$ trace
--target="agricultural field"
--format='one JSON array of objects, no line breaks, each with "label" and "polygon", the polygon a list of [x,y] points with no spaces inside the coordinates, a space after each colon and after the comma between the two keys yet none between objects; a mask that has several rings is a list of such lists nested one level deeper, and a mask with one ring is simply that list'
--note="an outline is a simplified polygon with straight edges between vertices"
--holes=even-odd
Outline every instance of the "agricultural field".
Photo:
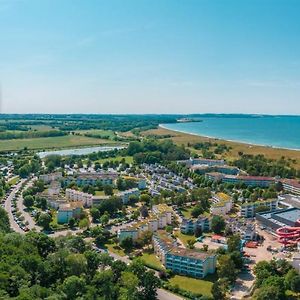
[{"label": "agricultural field", "polygon": [[80,136],[69,135],[65,136],[52,137],[40,138],[23,139],[1,140],[0,143],[0,151],[14,151],[21,150],[25,148],[34,150],[35,149],[41,149],[39,150],[48,149],[53,149],[70,148],[80,146],[91,146],[109,144],[115,143],[115,142],[102,139],[85,137],[86,136]]}]

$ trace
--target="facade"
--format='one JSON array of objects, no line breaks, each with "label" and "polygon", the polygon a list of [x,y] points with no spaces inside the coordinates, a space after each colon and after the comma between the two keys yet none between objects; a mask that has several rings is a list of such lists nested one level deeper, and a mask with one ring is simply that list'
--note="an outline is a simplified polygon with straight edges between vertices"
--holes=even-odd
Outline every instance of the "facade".
[{"label": "facade", "polygon": [[101,172],[97,173],[96,172],[92,173],[81,173],[76,175],[78,176],[74,176],[68,177],[64,179],[66,184],[68,184],[72,182],[74,182],[79,186],[90,185],[94,185],[98,182],[99,182],[104,185],[111,185],[117,179],[118,175],[117,173],[113,172]]},{"label": "facade", "polygon": [[68,223],[71,218],[79,218],[81,211],[81,207],[82,207],[81,203],[73,203],[71,204],[70,203],[60,206],[57,212],[57,222],[61,224],[66,223]]},{"label": "facade", "polygon": [[118,237],[119,241],[121,241],[125,238],[129,236],[130,237],[134,240],[138,239],[145,231],[155,232],[166,227],[168,225],[172,224],[172,216],[170,216],[169,212],[162,212],[160,213],[154,213],[148,218],[129,227],[124,229],[120,229],[118,232]]},{"label": "facade", "polygon": [[278,199],[272,199],[268,200],[264,200],[253,202],[249,202],[245,203],[240,206],[240,212],[241,216],[247,218],[251,218],[255,216],[257,209],[262,208],[266,208],[266,211],[274,211],[278,209]]},{"label": "facade", "polygon": [[282,185],[284,190],[293,194],[300,195],[300,185],[299,181],[291,179],[283,179],[285,180],[281,180]]},{"label": "facade", "polygon": [[206,176],[209,180],[217,181],[221,181],[225,183],[240,184],[244,184],[248,186],[259,187],[266,188],[264,187],[269,187],[270,185],[275,183],[275,178],[271,177],[254,176],[250,176],[236,175],[238,176],[232,175],[227,175],[217,172],[213,172],[211,173],[207,173]]},{"label": "facade", "polygon": [[215,172],[223,174],[232,175],[236,175],[239,173],[239,169],[237,167],[227,166],[228,165],[220,166],[216,166],[198,165],[194,165],[189,168],[194,172],[195,172],[199,174],[204,174],[208,173]]},{"label": "facade", "polygon": [[210,274],[215,273],[216,267],[216,255],[205,252],[177,247],[174,241],[169,237],[158,233],[153,236],[153,244],[155,253],[159,258],[162,262],[166,269],[172,270],[174,273],[197,278],[203,278]]},{"label": "facade", "polygon": [[39,177],[40,180],[44,181],[44,183],[49,183],[53,181],[58,181],[62,179],[62,173],[60,172],[54,172],[56,173],[46,174],[41,174]]},{"label": "facade", "polygon": [[256,234],[256,227],[254,222],[244,222],[235,220],[231,220],[233,221],[228,222],[228,225],[231,229],[234,234],[240,234],[242,240],[249,241],[255,240],[257,235]]},{"label": "facade", "polygon": [[120,192],[120,193],[116,195],[121,198],[123,203],[123,204],[127,204],[129,201],[131,196],[135,196],[139,197],[140,196],[140,192],[138,188],[134,188],[132,189]]},{"label": "facade", "polygon": [[217,166],[221,166],[225,165],[225,161],[223,160],[208,159],[202,158],[194,158],[196,159],[191,158],[188,160],[178,161],[178,163],[180,163],[185,164],[185,165],[190,167],[196,165]]},{"label": "facade", "polygon": [[86,207],[91,207],[93,203],[93,195],[91,194],[85,193],[72,189],[66,189],[66,198],[69,200],[77,202],[77,201],[82,202],[82,205]]},{"label": "facade", "polygon": [[48,195],[50,196],[59,195],[61,188],[61,183],[57,181],[51,181],[50,185],[48,189]]},{"label": "facade", "polygon": [[218,215],[225,215],[229,213],[232,210],[233,204],[232,198],[228,195],[224,193],[217,193],[212,197],[212,201],[213,203],[210,209],[211,214]]},{"label": "facade", "polygon": [[183,219],[181,224],[180,227],[180,231],[185,234],[194,233],[194,232],[196,229],[197,228],[201,228],[202,232],[205,232],[210,230],[210,220],[206,217],[200,217],[197,219]]}]

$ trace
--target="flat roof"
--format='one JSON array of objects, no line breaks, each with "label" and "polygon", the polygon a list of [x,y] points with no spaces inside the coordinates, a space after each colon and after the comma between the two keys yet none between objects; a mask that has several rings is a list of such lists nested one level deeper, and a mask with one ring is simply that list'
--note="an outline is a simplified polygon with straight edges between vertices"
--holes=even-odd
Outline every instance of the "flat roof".
[{"label": "flat roof", "polygon": [[281,212],[274,213],[273,215],[276,215],[282,218],[290,221],[295,222],[299,219],[300,219],[300,209],[296,208],[295,208]]}]

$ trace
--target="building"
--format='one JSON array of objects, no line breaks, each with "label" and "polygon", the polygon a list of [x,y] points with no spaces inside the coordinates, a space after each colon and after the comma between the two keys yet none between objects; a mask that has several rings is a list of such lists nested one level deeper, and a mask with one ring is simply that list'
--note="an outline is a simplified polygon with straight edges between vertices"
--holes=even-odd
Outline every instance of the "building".
[{"label": "building", "polygon": [[40,180],[44,181],[44,183],[49,183],[53,181],[58,181],[62,179],[62,172],[53,172],[55,173],[45,174],[41,174],[39,177]]},{"label": "building", "polygon": [[256,227],[254,222],[243,221],[239,221],[234,219],[227,222],[227,226],[229,226],[234,234],[238,234],[240,235],[242,240],[249,241],[255,240],[257,235],[256,232]]},{"label": "building", "polygon": [[156,212],[151,215],[147,218],[142,221],[136,223],[131,225],[131,226],[124,229],[120,229],[118,232],[118,237],[119,241],[121,241],[125,238],[129,236],[134,240],[138,239],[145,231],[155,232],[159,230],[159,229],[163,229],[168,225],[172,224],[172,217],[168,211],[164,212],[156,211],[155,209]]},{"label": "building", "polygon": [[300,209],[296,208],[291,208],[287,209],[281,209],[271,212],[267,212],[257,213],[256,216],[256,220],[258,221],[263,225],[275,231],[276,230],[282,227],[296,227],[300,226]]},{"label": "building", "polygon": [[120,229],[118,232],[118,238],[119,242],[121,242],[125,239],[127,238],[131,238],[133,241],[138,239],[139,235],[139,233],[138,229],[134,228],[129,228],[127,229]]},{"label": "building", "polygon": [[248,202],[241,204],[240,208],[240,212],[241,216],[246,218],[250,218],[254,217],[258,209],[259,212],[262,209],[264,209],[264,211],[274,211],[278,209],[278,199],[270,199],[268,200],[263,200],[252,202]]},{"label": "building", "polygon": [[91,207],[93,204],[93,196],[92,194],[84,193],[83,192],[72,189],[66,189],[65,195],[68,200],[77,202],[77,201],[81,202],[84,207]]},{"label": "building", "polygon": [[240,170],[236,167],[228,166],[227,165],[221,166],[216,166],[198,165],[194,165],[189,168],[194,172],[199,174],[203,174],[215,172],[223,174],[232,175],[236,175],[238,174]]},{"label": "building", "polygon": [[248,186],[259,187],[263,188],[268,187],[273,184],[275,183],[275,178],[271,177],[256,176],[232,175],[227,175],[217,172],[213,172],[211,173],[207,173],[206,176],[209,180],[216,181],[220,181],[225,183],[238,184],[244,184]]},{"label": "building", "polygon": [[200,217],[197,219],[183,219],[181,224],[180,227],[180,231],[185,234],[195,233],[196,228],[199,228],[203,231],[201,232],[206,232],[210,230],[210,220],[206,217]]},{"label": "building", "polygon": [[187,160],[178,161],[178,163],[184,164],[189,167],[196,165],[216,166],[221,166],[225,165],[225,161],[223,160],[208,159],[202,158],[189,158],[191,159]]},{"label": "building", "polygon": [[228,195],[224,193],[217,193],[212,197],[212,201],[213,203],[210,209],[211,214],[218,215],[225,215],[229,213],[232,210],[233,204],[232,198]]},{"label": "building", "polygon": [[284,190],[293,194],[300,195],[300,184],[298,180],[290,179],[284,179],[282,180],[281,181],[282,185]]},{"label": "building", "polygon": [[120,197],[123,203],[123,204],[127,204],[129,201],[131,196],[135,196],[138,197],[140,196],[140,192],[138,188],[134,188],[129,190],[123,191],[117,194],[118,197]]},{"label": "building", "polygon": [[153,235],[153,241],[154,251],[161,261],[166,268],[173,271],[174,273],[197,278],[203,278],[210,274],[215,273],[216,267],[216,255],[206,252],[202,252],[198,250],[194,250],[182,248],[176,246],[176,242],[170,237],[164,234],[165,233],[158,233]]},{"label": "building", "polygon": [[75,219],[79,218],[82,208],[82,204],[77,202],[78,203],[74,202],[75,203],[70,203],[63,205],[60,206],[57,212],[57,222],[61,224],[68,223],[71,218],[75,218]]},{"label": "building", "polygon": [[74,182],[79,186],[90,185],[94,185],[98,182],[102,184],[103,185],[112,185],[117,178],[118,176],[119,175],[115,172],[94,172],[92,173],[80,173],[75,176],[70,176],[65,178],[64,180],[66,185],[67,185],[72,182]]},{"label": "building", "polygon": [[165,204],[157,204],[159,205],[155,205],[152,207],[152,211],[155,216],[158,217],[162,216],[165,217],[165,225],[159,227],[161,228],[166,227],[164,226],[172,224],[173,214],[173,209],[169,206]]},{"label": "building", "polygon": [[50,196],[59,195],[61,190],[61,183],[57,181],[51,181],[50,186],[48,188],[48,195]]}]

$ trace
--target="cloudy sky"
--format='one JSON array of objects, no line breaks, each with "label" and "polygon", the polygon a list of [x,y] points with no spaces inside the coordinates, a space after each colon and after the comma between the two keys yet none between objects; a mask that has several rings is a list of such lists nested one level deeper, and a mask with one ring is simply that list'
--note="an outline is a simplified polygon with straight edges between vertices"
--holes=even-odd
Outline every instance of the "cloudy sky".
[{"label": "cloudy sky", "polygon": [[300,1],[290,0],[146,0],[0,0],[0,80],[2,99],[1,112],[34,113],[180,113],[228,112],[283,114],[300,114]]}]

